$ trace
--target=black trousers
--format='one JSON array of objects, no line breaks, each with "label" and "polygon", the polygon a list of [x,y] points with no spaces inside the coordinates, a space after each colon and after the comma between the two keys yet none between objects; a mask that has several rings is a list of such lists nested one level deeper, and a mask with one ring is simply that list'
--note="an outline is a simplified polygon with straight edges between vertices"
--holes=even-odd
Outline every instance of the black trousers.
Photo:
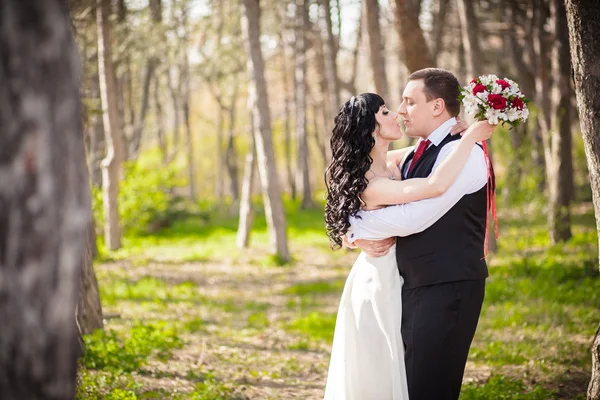
[{"label": "black trousers", "polygon": [[405,346],[405,357],[409,396],[410,400],[458,400],[465,367],[470,346],[478,323],[485,292],[485,280],[451,282],[403,290],[402,297],[403,304],[402,335]]}]

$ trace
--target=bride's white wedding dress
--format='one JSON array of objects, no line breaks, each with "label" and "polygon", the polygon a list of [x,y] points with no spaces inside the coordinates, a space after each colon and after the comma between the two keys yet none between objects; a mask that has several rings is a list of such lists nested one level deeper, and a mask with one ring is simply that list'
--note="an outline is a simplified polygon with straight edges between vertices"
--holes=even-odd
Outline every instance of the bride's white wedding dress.
[{"label": "bride's white wedding dress", "polygon": [[338,310],[324,400],[408,400],[408,394],[404,358],[404,349],[401,335],[402,301],[401,295],[403,280],[398,271],[395,255],[395,247],[392,247],[386,256],[376,258],[370,257],[362,252],[354,264],[346,281]]}]

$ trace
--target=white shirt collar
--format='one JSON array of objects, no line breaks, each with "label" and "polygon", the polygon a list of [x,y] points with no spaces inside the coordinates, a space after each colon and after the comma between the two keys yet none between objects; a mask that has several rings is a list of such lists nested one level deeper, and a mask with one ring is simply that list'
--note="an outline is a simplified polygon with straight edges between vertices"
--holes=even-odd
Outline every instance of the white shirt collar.
[{"label": "white shirt collar", "polygon": [[[451,128],[452,127],[457,124],[456,118],[452,117],[444,122],[430,134],[427,138],[433,145],[438,146],[449,133]],[[419,142],[423,140],[422,138]]]}]

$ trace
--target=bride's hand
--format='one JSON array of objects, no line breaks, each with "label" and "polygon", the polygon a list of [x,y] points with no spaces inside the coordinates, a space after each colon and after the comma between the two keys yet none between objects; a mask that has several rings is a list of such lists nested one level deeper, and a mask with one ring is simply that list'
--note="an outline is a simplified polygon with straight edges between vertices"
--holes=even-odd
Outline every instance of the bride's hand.
[{"label": "bride's hand", "polygon": [[490,124],[488,121],[478,121],[472,125],[462,134],[463,138],[468,138],[474,140],[475,142],[479,142],[484,141],[490,138],[493,132],[497,125]]},{"label": "bride's hand", "polygon": [[396,237],[379,240],[373,240],[359,239],[355,240],[354,244],[360,248],[364,252],[369,256],[374,257],[380,257],[386,255],[391,247],[396,243]]},{"label": "bride's hand", "polygon": [[469,127],[468,123],[459,116],[456,117],[457,124],[452,127],[450,131],[451,135],[461,134],[462,135]]}]

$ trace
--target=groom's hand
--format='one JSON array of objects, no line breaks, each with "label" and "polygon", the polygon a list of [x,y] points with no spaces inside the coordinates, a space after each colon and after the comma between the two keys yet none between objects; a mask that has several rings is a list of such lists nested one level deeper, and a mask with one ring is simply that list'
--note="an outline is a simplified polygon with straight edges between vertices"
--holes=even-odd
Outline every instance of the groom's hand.
[{"label": "groom's hand", "polygon": [[358,239],[353,243],[368,255],[372,257],[380,257],[386,255],[389,251],[391,247],[395,244],[397,238],[394,237],[381,240],[374,240]]}]

